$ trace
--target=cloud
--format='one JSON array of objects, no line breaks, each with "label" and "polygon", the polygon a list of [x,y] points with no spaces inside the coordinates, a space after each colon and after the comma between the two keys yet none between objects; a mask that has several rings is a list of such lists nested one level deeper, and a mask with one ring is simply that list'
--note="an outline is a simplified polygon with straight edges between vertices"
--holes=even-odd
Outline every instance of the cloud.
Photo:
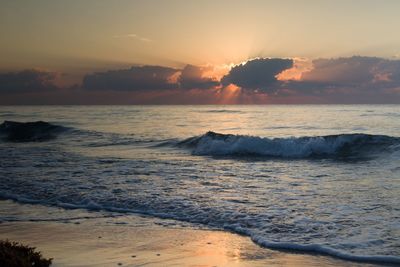
[{"label": "cloud", "polygon": [[243,64],[238,65],[233,67],[228,74],[223,77],[221,81],[224,86],[231,84],[233,84],[242,88],[245,89],[261,90],[267,92],[274,92],[276,89],[276,84],[280,82],[277,80],[276,76],[283,71],[292,67],[293,65],[293,59],[269,58],[259,58],[257,59],[250,60]]},{"label": "cloud", "polygon": [[5,93],[16,93],[37,92],[50,91],[56,89],[57,87],[54,83],[54,81],[57,76],[56,72],[50,72],[31,69],[32,70],[25,70],[17,72],[0,73],[0,92]]},{"label": "cloud", "polygon": [[370,57],[352,56],[354,57],[331,59],[319,59],[313,61],[313,69],[307,72],[303,73],[301,80],[304,81],[328,83],[334,85],[349,85],[360,86],[380,83],[387,84],[400,83],[400,60],[392,60],[374,57]]},{"label": "cloud", "polygon": [[144,42],[152,42],[152,40],[148,38],[132,33],[128,33],[130,34],[119,35],[115,35],[114,38],[129,38],[138,40]]},{"label": "cloud", "polygon": [[134,66],[129,69],[114,70],[103,72],[99,72],[87,75],[83,78],[82,87],[88,90],[98,90],[121,91],[135,91],[158,90],[176,89],[178,85],[170,79],[180,70],[172,68],[159,66]]},{"label": "cloud", "polygon": [[299,103],[400,103],[400,60],[369,57],[353,56],[355,57],[308,60],[301,61],[294,59],[255,59],[222,71],[216,66],[205,66],[185,65],[182,69],[160,66],[146,65],[117,70],[111,70],[87,74],[83,78],[80,86],[57,86],[60,82],[60,74],[54,72],[35,70],[26,70],[15,72],[0,73],[0,104],[137,104],[236,104]]},{"label": "cloud", "polygon": [[348,85],[355,85],[364,84],[370,82],[374,79],[374,72],[380,70],[375,70],[379,63],[385,60],[379,58],[365,57],[352,57],[348,58],[326,59],[318,59],[313,61],[313,69],[302,74],[301,80],[304,81],[320,82],[325,83]]},{"label": "cloud", "polygon": [[212,67],[201,67],[188,64],[182,70],[178,80],[179,84],[182,89],[208,89],[213,88],[219,85],[220,83],[219,81],[212,77],[205,77],[205,73],[208,71],[212,71]]},{"label": "cloud", "polygon": [[300,79],[296,81],[288,81],[284,85],[277,93],[283,96],[288,95],[318,96],[322,101],[342,103],[364,103],[383,102],[392,103],[400,100],[400,94],[397,92],[400,87],[400,60],[392,60],[374,57],[368,57],[355,56],[351,57],[327,59],[318,59],[313,61],[313,65],[311,70],[303,72]]},{"label": "cloud", "polygon": [[212,67],[201,67],[188,64],[182,69],[178,69],[159,66],[147,66],[149,65],[132,67],[130,69],[116,70],[95,73],[86,75],[83,79],[82,88],[90,90],[130,91],[168,90],[169,89],[183,89],[187,90],[194,89],[209,89],[214,88],[221,83],[215,78],[211,77],[207,77],[206,73],[212,71]]}]

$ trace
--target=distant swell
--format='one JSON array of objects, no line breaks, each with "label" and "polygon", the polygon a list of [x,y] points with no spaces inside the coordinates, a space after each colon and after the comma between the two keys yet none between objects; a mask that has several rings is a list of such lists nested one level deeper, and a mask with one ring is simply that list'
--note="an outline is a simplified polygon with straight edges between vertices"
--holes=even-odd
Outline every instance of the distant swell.
[{"label": "distant swell", "polygon": [[189,138],[176,144],[176,146],[190,149],[194,155],[223,156],[252,156],[267,157],[290,158],[335,157],[369,156],[373,154],[391,150],[400,144],[400,138],[382,135],[356,134],[343,134],[311,137],[269,138],[253,136],[226,134],[215,133],[210,131],[203,135]]},{"label": "distant swell", "polygon": [[210,110],[200,111],[203,113],[243,113],[243,111],[237,110],[231,110],[221,109],[217,109],[215,110]]}]

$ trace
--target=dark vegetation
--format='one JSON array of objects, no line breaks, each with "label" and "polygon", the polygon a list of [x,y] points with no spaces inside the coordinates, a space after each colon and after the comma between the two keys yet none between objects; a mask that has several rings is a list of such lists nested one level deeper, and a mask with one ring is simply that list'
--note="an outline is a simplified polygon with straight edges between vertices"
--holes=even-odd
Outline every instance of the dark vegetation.
[{"label": "dark vegetation", "polygon": [[40,252],[35,251],[35,248],[20,244],[16,242],[11,242],[7,240],[5,241],[0,241],[0,266],[3,267],[47,267],[51,265],[53,259],[47,259],[42,256]]}]

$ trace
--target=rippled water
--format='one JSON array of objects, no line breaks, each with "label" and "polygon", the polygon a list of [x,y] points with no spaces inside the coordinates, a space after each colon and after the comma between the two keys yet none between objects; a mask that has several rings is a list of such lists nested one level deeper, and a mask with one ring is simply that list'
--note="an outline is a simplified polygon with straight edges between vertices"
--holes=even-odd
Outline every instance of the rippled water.
[{"label": "rippled water", "polygon": [[[321,252],[353,260],[370,260],[400,263],[400,106],[347,105],[343,106],[173,106],[15,107],[0,107],[0,120],[33,121],[41,120],[65,127],[54,139],[26,142],[9,141],[4,134],[0,146],[0,197],[18,201],[69,208],[84,208],[92,210],[110,210],[118,213],[134,212],[199,224],[212,228],[227,230],[250,236],[256,243],[269,247]],[[6,216],[1,220],[11,219]]]}]

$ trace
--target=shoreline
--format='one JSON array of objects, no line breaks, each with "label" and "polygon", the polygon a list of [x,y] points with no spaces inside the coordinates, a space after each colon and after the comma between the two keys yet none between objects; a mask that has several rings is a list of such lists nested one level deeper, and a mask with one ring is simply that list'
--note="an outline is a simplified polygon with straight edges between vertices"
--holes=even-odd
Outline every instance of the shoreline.
[{"label": "shoreline", "polygon": [[50,210],[53,214],[58,212],[70,214],[63,219],[37,220],[7,221],[0,223],[0,239],[7,239],[20,242],[37,248],[45,257],[54,258],[52,266],[62,267],[67,266],[344,266],[383,266],[374,264],[351,262],[323,255],[309,254],[293,251],[272,250],[258,246],[248,237],[224,231],[201,229],[180,225],[173,221],[138,215],[99,216],[95,213],[78,210],[72,211],[35,205],[21,204],[9,201],[0,201],[5,208],[1,214],[6,214],[8,210],[14,210],[21,215],[29,211],[36,215],[46,216],[45,211]]}]

